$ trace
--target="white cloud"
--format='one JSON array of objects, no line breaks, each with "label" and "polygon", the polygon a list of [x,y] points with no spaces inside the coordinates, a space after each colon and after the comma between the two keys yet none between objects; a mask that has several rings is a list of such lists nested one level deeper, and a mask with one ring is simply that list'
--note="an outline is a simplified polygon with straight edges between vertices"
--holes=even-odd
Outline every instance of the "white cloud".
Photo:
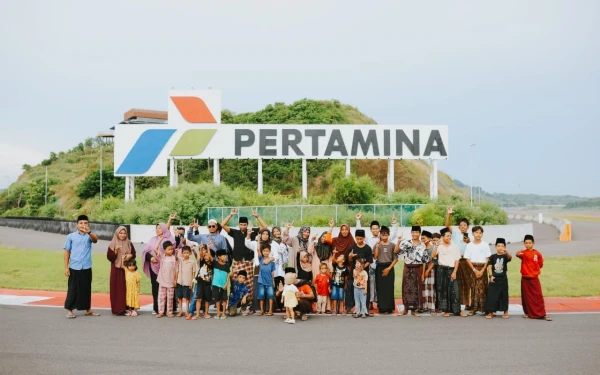
[{"label": "white cloud", "polygon": [[0,143],[0,187],[5,188],[11,183],[15,182],[22,173],[22,165],[25,164],[35,165],[40,163],[46,156],[39,151],[22,145]]}]

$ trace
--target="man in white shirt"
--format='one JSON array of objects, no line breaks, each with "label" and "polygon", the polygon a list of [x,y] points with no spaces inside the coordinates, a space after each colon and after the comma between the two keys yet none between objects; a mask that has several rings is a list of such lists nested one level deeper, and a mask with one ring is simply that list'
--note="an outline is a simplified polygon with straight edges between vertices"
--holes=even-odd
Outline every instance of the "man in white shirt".
[{"label": "man in white shirt", "polygon": [[474,240],[467,245],[464,254],[470,275],[469,284],[469,298],[472,302],[471,304],[472,310],[467,314],[471,316],[478,312],[486,313],[484,307],[487,294],[488,283],[487,270],[487,266],[491,253],[489,244],[482,242],[483,230],[482,226],[476,226],[472,228]]},{"label": "man in white shirt", "polygon": [[452,242],[458,245],[461,257],[458,270],[458,281],[460,288],[460,303],[466,305],[465,310],[471,310],[471,301],[469,295],[469,288],[470,270],[463,256],[467,245],[469,243],[473,240],[473,237],[469,235],[468,231],[469,229],[469,221],[465,218],[461,218],[458,223],[458,230],[452,228],[451,223],[451,216],[454,212],[452,206],[448,207],[445,225],[448,230],[452,233]]}]

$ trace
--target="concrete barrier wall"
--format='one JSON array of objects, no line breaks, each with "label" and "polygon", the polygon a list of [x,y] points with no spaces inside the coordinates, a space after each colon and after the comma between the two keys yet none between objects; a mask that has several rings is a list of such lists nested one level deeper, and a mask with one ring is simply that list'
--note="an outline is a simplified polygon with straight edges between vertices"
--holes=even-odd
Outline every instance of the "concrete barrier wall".
[{"label": "concrete barrier wall", "polygon": [[[61,234],[68,234],[76,231],[76,221],[50,218],[28,217],[0,217],[0,226],[2,226],[46,232]],[[90,221],[90,229],[97,235],[99,239],[106,240],[111,240],[115,231],[120,224],[116,223],[96,222]],[[129,229],[128,225],[125,226]]]},{"label": "concrete barrier wall", "polygon": [[[572,237],[571,230],[571,222],[568,220],[560,218],[548,217],[541,216],[543,223],[549,225],[554,226],[559,232],[559,241],[571,241]],[[531,215],[509,214],[506,216],[510,219],[523,220],[528,221],[539,222],[541,214]]]},{"label": "concrete barrier wall", "polygon": [[[508,225],[483,225],[484,231],[483,241],[494,244],[497,237],[505,238],[507,242],[522,242],[523,238],[526,234],[533,234],[533,223],[526,223],[522,224]],[[155,234],[155,225],[130,225],[131,229],[131,238],[132,242],[141,243],[147,243]],[[311,227],[311,236],[315,235],[319,236],[324,232],[328,230],[328,227]],[[400,230],[404,238],[410,238],[411,227],[401,227]],[[437,226],[435,227],[422,227],[423,230],[427,230],[431,232],[438,232],[443,227]],[[290,232],[294,236],[298,233],[299,227],[293,227]],[[199,233],[208,233],[207,227],[203,226],[199,228]],[[337,236],[339,232],[339,227],[333,228],[333,237]],[[226,237],[232,245],[234,241],[228,236]],[[352,227],[351,230],[353,235],[356,228]],[[176,226],[172,226],[170,230],[174,230]],[[226,235],[225,230],[221,234]],[[368,231],[368,227],[363,229]],[[186,234],[188,228],[186,226]]]}]

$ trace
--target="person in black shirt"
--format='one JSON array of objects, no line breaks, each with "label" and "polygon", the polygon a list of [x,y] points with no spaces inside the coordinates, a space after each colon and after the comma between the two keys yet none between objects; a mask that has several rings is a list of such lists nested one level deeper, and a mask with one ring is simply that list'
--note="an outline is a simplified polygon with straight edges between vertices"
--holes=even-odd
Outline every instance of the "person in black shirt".
[{"label": "person in black shirt", "polygon": [[[355,234],[355,239],[356,243],[351,247],[348,257],[349,275],[353,274],[355,264],[357,259],[362,259],[364,269],[368,270],[370,265],[373,261],[373,253],[372,249],[365,241],[365,229],[356,229]],[[348,304],[348,300],[353,299],[354,292],[353,291],[353,284],[348,283],[346,294],[346,306],[349,311],[353,306]],[[370,282],[366,293],[370,294]],[[370,314],[368,315],[372,316],[374,315]]]},{"label": "person in black shirt", "polygon": [[[232,269],[232,277],[235,279],[240,270],[245,270],[247,274],[246,285],[250,295],[253,295],[254,273],[254,269],[253,262],[254,252],[245,246],[245,240],[247,236],[248,226],[249,222],[247,217],[240,216],[238,222],[239,229],[230,228],[228,225],[229,220],[235,215],[237,214],[237,209],[233,208],[228,216],[222,221],[221,226],[233,239],[234,243],[232,253],[233,260]],[[253,216],[257,218],[262,223],[257,212],[253,210]]]},{"label": "person in black shirt", "polygon": [[489,281],[487,295],[485,304],[486,318],[491,319],[496,311],[503,311],[502,319],[509,319],[508,313],[509,301],[508,289],[507,270],[507,263],[511,261],[512,257],[506,248],[506,241],[502,238],[497,238],[496,243],[496,247],[497,253],[490,256],[488,266]]}]

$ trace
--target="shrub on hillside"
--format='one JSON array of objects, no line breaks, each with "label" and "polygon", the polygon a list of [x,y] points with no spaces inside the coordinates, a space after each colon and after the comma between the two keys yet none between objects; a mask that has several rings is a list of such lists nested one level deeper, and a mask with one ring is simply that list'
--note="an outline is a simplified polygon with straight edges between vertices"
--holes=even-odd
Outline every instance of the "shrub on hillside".
[{"label": "shrub on hillside", "polygon": [[[121,177],[115,177],[113,172],[114,172],[112,167],[110,168],[103,169],[102,182],[102,187],[103,197],[105,196],[124,197],[125,179]],[[77,196],[82,199],[88,199],[96,197],[99,193],[100,189],[100,170],[94,170],[85,177],[77,186]]]},{"label": "shrub on hillside", "polygon": [[332,194],[332,203],[343,204],[365,204],[372,203],[379,192],[378,188],[374,181],[367,176],[361,176],[359,179],[354,173],[350,177],[337,180]]},{"label": "shrub on hillside", "polygon": [[[451,217],[451,225],[456,226],[461,218],[467,218],[471,226],[478,225],[504,225],[508,223],[506,212],[499,207],[491,203],[482,203],[481,205],[472,207],[464,201],[453,206],[454,213]],[[416,210],[412,215],[410,221],[411,225],[437,226],[441,226],[445,225],[445,221],[447,210],[447,206],[436,202],[432,202]]]}]

